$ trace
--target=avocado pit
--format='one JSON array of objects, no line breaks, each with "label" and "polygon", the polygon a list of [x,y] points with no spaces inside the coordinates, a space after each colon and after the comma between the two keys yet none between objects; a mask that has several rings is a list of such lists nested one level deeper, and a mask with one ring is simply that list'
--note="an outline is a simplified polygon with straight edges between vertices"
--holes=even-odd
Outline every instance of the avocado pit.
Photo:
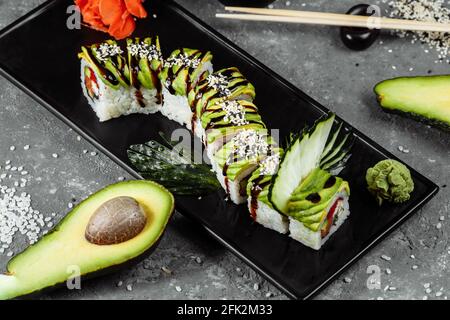
[{"label": "avocado pit", "polygon": [[85,239],[91,243],[98,245],[107,245],[118,244],[129,240],[140,234],[146,225],[147,219],[144,209],[133,197],[121,196],[109,200],[102,204],[94,213],[90,219],[85,232]]}]

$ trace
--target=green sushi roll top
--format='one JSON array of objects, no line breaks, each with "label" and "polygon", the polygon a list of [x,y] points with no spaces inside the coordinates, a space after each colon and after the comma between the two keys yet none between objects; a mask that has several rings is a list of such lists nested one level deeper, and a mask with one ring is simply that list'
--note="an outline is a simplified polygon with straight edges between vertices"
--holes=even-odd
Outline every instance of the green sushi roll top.
[{"label": "green sushi roll top", "polygon": [[175,50],[165,61],[163,68],[159,75],[160,80],[170,93],[182,96],[187,96],[189,91],[195,86],[202,73],[202,66],[206,63],[212,61],[212,54],[209,52],[201,52],[200,50],[183,48]]},{"label": "green sushi roll top", "polygon": [[202,74],[197,85],[188,92],[188,100],[195,117],[201,118],[203,114],[210,106],[215,105],[227,100],[233,100],[238,99],[242,100],[253,101],[255,97],[255,88],[242,74],[237,67],[232,67],[220,70],[211,74],[207,73]]}]

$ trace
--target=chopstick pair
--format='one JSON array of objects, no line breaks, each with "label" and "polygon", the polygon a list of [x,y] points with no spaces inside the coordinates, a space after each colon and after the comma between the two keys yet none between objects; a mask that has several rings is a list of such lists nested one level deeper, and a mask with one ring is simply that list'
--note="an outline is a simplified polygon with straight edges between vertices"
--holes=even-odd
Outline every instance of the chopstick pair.
[{"label": "chopstick pair", "polygon": [[415,31],[440,32],[450,32],[450,24],[434,22],[419,21],[371,16],[371,17],[342,14],[318,12],[259,8],[237,7],[225,7],[226,11],[242,12],[240,13],[217,13],[215,17],[219,18],[243,20],[258,21],[284,22],[288,23],[311,24],[367,28],[378,29],[389,29]]}]

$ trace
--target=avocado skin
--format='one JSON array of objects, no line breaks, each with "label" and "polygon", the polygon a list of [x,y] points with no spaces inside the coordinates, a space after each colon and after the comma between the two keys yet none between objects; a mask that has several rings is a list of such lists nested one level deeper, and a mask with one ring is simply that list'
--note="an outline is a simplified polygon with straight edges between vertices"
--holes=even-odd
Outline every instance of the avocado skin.
[{"label": "avocado skin", "polygon": [[[81,282],[115,272],[124,268],[135,265],[148,257],[158,246],[165,232],[166,227],[173,215],[175,207],[173,195],[164,187],[152,181],[144,181],[147,183],[151,183],[165,191],[170,195],[172,205],[171,206],[170,212],[167,216],[167,221],[160,233],[156,241],[146,250],[137,256],[122,263],[117,264],[92,272],[80,275]],[[47,234],[38,241],[39,242],[50,236],[53,233],[58,231],[60,227],[64,227],[66,221],[71,219],[72,217],[71,213],[86,202],[96,196],[96,194],[103,192],[107,189],[112,189],[117,185],[121,185],[130,184],[134,182],[145,182],[142,180],[128,180],[130,181],[119,182],[108,186],[98,191],[82,201],[72,210]],[[62,282],[13,298],[14,299],[30,299],[35,298],[44,293],[65,287],[66,280]],[[8,262],[6,269],[9,270],[9,266],[13,264],[15,259],[19,257],[26,252],[29,247],[27,247]]]},{"label": "avocado skin", "polygon": [[[154,244],[154,245],[146,251],[140,255],[134,258],[127,261],[127,262],[109,267],[92,273],[81,275],[81,292],[83,289],[83,282],[102,277],[134,266],[143,261],[147,258],[156,250],[160,243],[164,235],[165,230]],[[52,286],[47,287],[41,290],[35,291],[28,294],[11,299],[12,300],[33,300],[41,298],[42,295],[48,293],[58,290],[61,290],[66,287],[66,282],[62,282]],[[170,220],[172,216],[174,211],[173,209],[170,218]]]},{"label": "avocado skin", "polygon": [[[401,106],[385,103],[383,87],[387,85],[395,86],[397,83],[401,83],[409,81],[420,80],[424,80],[433,81],[433,79],[443,79],[447,78],[450,86],[450,76],[418,76],[416,77],[399,77],[385,80],[380,82],[376,84],[374,88],[374,92],[377,96],[377,100],[383,111],[387,113],[400,115],[401,116],[415,120],[424,124],[430,125],[444,131],[450,132],[450,118],[446,119],[445,121],[428,117],[425,115],[418,112],[404,111]],[[447,107],[450,108],[450,103]]]}]

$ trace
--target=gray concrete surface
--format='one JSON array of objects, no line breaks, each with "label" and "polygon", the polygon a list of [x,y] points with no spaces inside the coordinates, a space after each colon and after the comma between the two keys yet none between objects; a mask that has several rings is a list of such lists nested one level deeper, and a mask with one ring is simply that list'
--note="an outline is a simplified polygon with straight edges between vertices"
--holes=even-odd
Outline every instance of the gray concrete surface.
[{"label": "gray concrete surface", "polygon": [[[444,187],[449,183],[450,161],[450,143],[448,134],[410,120],[381,112],[374,100],[372,86],[382,79],[402,75],[425,74],[430,70],[434,74],[450,72],[448,64],[434,64],[437,56],[431,49],[427,54],[424,46],[385,34],[381,37],[382,42],[363,52],[352,52],[346,49],[339,40],[337,28],[222,21],[214,18],[214,13],[222,8],[217,1],[178,0],[186,7],[247,51],[279,73],[435,182],[442,186],[440,193],[418,213],[320,294],[317,299],[438,299],[444,299],[450,294],[449,259],[450,253],[449,228],[450,187]],[[179,215],[175,215],[159,248],[153,255],[140,264],[112,275],[83,283],[81,291],[59,290],[42,296],[43,299],[255,299],[261,298],[286,299],[284,295],[209,237],[197,226]],[[33,206],[46,215],[56,212],[55,222],[68,211],[68,203],[78,201],[98,189],[127,176],[125,172],[86,142],[78,139],[75,133],[6,80],[0,77],[0,166],[8,159],[16,165],[23,165],[29,173],[26,191],[32,195]],[[39,0],[0,0],[0,27],[4,27],[43,1]],[[291,8],[344,12],[356,1],[305,1],[289,1]],[[382,271],[380,289],[368,289],[366,283],[368,279],[367,268],[374,265]],[[16,253],[25,247],[25,240],[17,236],[11,248]],[[0,269],[4,269],[9,257],[0,253]],[[278,0],[274,7],[285,8],[289,2]],[[399,152],[399,145],[409,149],[409,153]],[[382,254],[391,257],[390,261],[382,260]],[[23,145],[30,145],[30,150],[24,150]],[[132,285],[132,291],[127,290],[127,285]],[[10,146],[17,148],[10,152]]]}]

